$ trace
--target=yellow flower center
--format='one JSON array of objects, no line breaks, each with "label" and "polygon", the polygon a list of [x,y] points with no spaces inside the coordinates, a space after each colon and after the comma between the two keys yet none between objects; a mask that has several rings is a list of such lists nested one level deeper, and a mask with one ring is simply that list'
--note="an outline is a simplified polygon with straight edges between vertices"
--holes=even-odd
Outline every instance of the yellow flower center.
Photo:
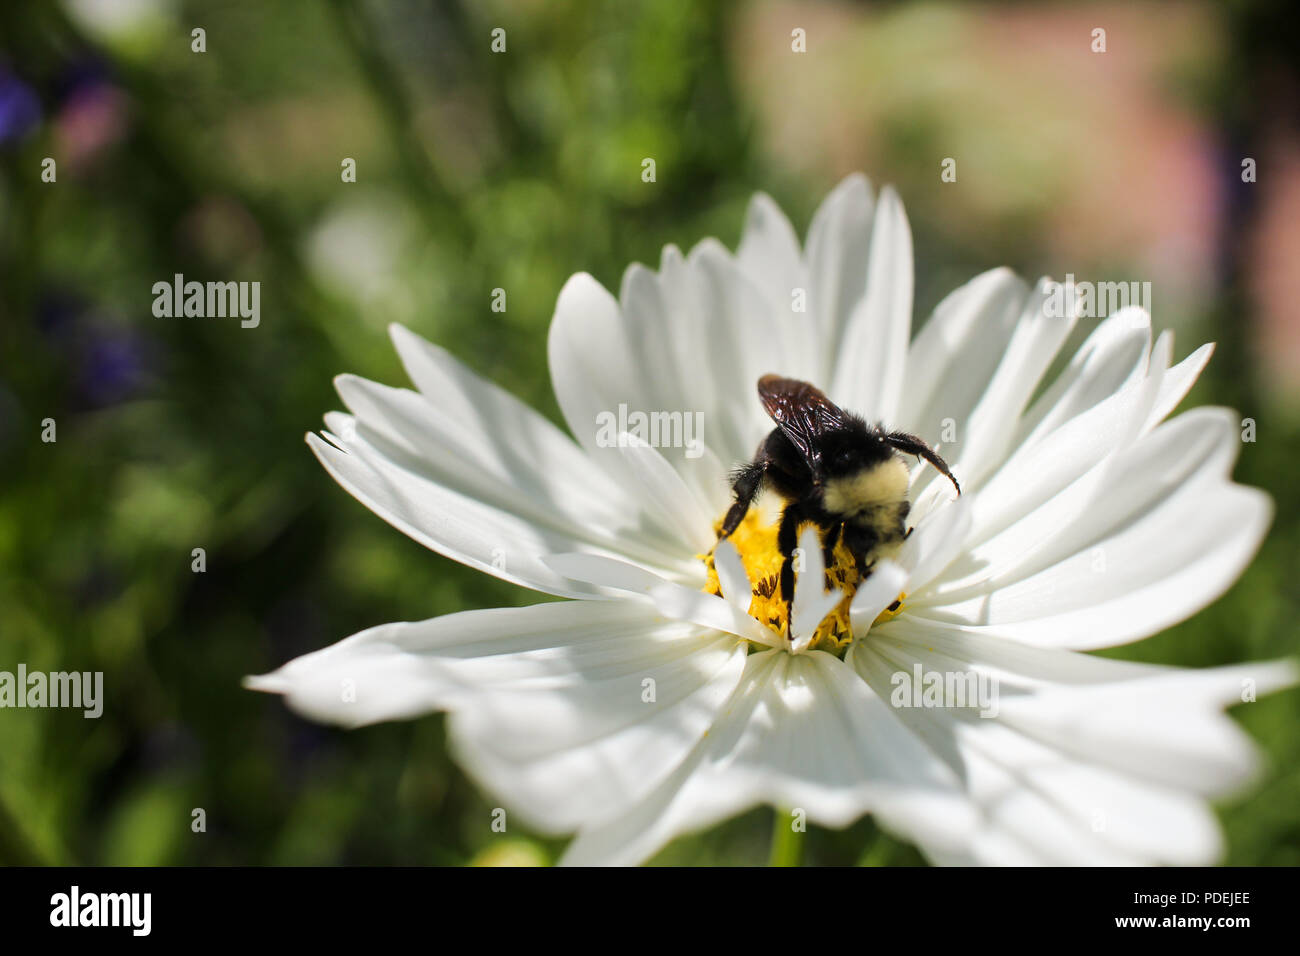
[{"label": "yellow flower center", "polygon": [[[778,522],[764,523],[758,508],[752,508],[729,538],[739,554],[750,584],[752,597],[748,609],[749,615],[789,639],[789,606],[780,594],[780,573],[784,558],[777,545]],[[819,624],[809,647],[840,655],[846,651],[853,637],[850,615],[850,605],[861,581],[855,557],[841,540],[836,546],[831,564],[827,567],[823,587],[839,589],[844,597]],[[699,556],[707,568],[706,592],[716,595],[722,594],[712,551]],[[901,595],[877,617],[876,624],[891,619],[901,613],[905,594]],[[720,520],[715,523],[715,533],[722,527]]]}]

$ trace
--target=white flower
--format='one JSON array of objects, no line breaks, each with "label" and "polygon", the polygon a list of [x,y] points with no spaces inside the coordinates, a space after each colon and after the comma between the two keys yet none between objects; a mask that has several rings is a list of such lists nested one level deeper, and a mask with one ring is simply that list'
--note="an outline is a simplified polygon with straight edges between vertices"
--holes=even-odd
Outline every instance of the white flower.
[{"label": "white flower", "polygon": [[[1118,662],[1080,652],[1137,640],[1189,616],[1221,595],[1252,558],[1271,516],[1269,497],[1229,479],[1238,444],[1236,418],[1226,409],[1198,408],[1166,421],[1210,357],[1208,345],[1173,365],[1168,332],[1152,342],[1149,316],[1129,308],[1100,323],[1053,383],[1039,387],[1074,323],[1046,310],[1047,291],[994,269],[953,292],[912,339],[912,240],[899,198],[851,176],[819,208],[802,253],[789,222],[766,195],[753,199],[737,255],[707,239],[685,256],[666,248],[658,271],[629,267],[618,301],[584,273],[562,289],[548,339],[551,379],[574,440],[543,417],[401,326],[392,337],[417,392],[342,375],[337,388],[352,414],[330,413],[324,438],[307,436],[321,462],[346,489],[391,524],[441,554],[563,601],[377,626],[248,683],[282,695],[304,716],[351,726],[448,710],[450,736],[462,765],[533,829],[575,836],[566,863],[640,863],[673,839],[762,803],[804,811],[810,821],[837,828],[867,814],[941,863],[1202,864],[1221,854],[1220,832],[1206,800],[1242,787],[1257,766],[1252,744],[1221,709],[1294,680],[1291,665],[1276,663],[1193,671]],[[753,510],[738,533],[706,560],[729,500],[728,469],[748,459],[771,425],[755,396],[755,380],[768,371],[817,383],[838,405],[938,444],[963,485],[962,497],[928,465],[912,472],[912,533],[894,562],[883,562],[854,594],[824,594],[816,539],[804,538],[809,563],[797,580],[791,636],[768,626],[775,602],[758,592],[775,553],[766,513]],[[635,412],[702,413],[703,442],[693,449],[651,447],[632,423]],[[968,675],[998,692],[993,707],[909,696],[907,681]],[[621,441],[602,441],[620,413]]]}]

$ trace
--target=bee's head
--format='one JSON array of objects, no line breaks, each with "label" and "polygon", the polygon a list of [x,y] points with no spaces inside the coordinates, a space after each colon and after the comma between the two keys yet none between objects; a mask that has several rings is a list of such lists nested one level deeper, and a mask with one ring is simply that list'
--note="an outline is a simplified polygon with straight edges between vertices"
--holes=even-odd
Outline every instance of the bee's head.
[{"label": "bee's head", "polygon": [[894,452],[881,433],[861,422],[852,422],[845,426],[824,434],[818,448],[819,453],[814,466],[814,482],[819,487],[829,482],[848,477],[869,469],[893,457]]}]

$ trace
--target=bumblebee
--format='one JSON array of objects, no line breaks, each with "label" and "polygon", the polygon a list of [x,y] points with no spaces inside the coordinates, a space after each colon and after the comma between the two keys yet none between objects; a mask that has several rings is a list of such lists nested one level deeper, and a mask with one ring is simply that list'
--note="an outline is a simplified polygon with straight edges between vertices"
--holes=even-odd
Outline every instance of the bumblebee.
[{"label": "bumblebee", "polygon": [[726,539],[741,523],[758,493],[767,486],[785,500],[776,541],[783,559],[779,579],[782,600],[789,606],[794,590],[793,558],[801,525],[811,522],[819,529],[825,567],[832,567],[835,548],[841,540],[856,562],[859,580],[870,574],[879,558],[891,555],[907,536],[909,469],[903,454],[923,458],[951,481],[960,496],[960,487],[945,461],[921,438],[871,423],[834,405],[823,392],[806,382],[769,374],[758,379],[758,397],[776,426],[762,441],[753,460],[732,473],[733,503],[723,519],[718,540]]}]

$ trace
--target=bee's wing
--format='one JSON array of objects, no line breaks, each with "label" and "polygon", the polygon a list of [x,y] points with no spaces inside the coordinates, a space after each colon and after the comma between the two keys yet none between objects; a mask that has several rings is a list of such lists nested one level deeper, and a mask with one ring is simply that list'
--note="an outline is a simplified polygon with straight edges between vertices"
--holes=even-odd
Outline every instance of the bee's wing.
[{"label": "bee's wing", "polygon": [[821,391],[807,382],[768,374],[758,380],[759,397],[767,413],[810,463],[816,458],[815,447],[816,439],[825,432],[845,426],[848,422],[846,414]]}]

